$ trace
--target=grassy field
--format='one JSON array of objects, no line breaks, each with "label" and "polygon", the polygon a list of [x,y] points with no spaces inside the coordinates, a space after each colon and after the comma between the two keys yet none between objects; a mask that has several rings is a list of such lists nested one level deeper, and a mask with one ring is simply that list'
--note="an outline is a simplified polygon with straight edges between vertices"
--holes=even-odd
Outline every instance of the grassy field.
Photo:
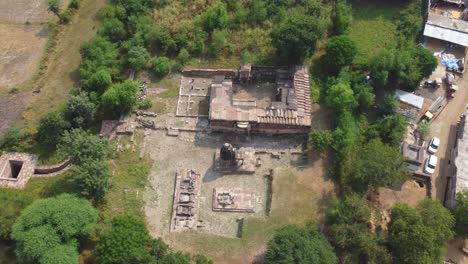
[{"label": "grassy field", "polygon": [[365,64],[374,55],[385,48],[395,47],[396,43],[396,38],[395,34],[396,30],[395,20],[399,11],[399,6],[393,2],[365,0],[352,0],[353,14],[353,20],[350,28],[349,35],[356,44],[358,49],[357,55],[355,59],[355,64]]}]

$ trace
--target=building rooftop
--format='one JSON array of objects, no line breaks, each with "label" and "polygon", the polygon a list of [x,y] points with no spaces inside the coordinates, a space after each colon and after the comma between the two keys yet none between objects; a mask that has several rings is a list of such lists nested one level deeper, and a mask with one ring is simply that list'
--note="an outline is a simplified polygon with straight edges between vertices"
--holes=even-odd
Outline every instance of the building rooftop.
[{"label": "building rooftop", "polygon": [[[269,68],[270,74],[273,75],[273,79],[267,81],[260,78],[244,83],[238,83],[221,75],[214,77],[211,87],[211,92],[209,116],[210,120],[265,123],[272,124],[303,126],[311,126],[311,106],[310,91],[308,69],[303,66],[299,66],[292,69],[280,68]],[[255,66],[252,66],[253,76],[255,76]]]},{"label": "building rooftop", "polygon": [[423,107],[424,102],[424,98],[420,96],[414,95],[416,94],[406,92],[398,89],[396,89],[395,94],[396,97],[402,102],[420,109]]},{"label": "building rooftop", "polygon": [[[458,141],[458,151],[457,156],[455,160],[455,166],[457,167],[456,186],[456,193],[468,189],[468,122],[465,122],[463,130]],[[468,114],[468,108],[465,112],[465,114]]]},{"label": "building rooftop", "polygon": [[424,31],[424,35],[430,37],[440,39],[446,41],[464,46],[468,46],[468,22],[458,19],[432,13],[429,13],[427,22],[426,23]]}]

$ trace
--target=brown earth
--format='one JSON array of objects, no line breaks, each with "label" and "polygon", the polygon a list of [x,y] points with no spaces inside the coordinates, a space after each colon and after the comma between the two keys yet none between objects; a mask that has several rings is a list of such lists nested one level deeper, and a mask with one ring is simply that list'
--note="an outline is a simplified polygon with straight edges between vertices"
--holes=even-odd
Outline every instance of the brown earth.
[{"label": "brown earth", "polygon": [[[51,19],[56,19],[54,14],[47,11],[47,0],[0,0],[0,23],[24,23],[28,22],[32,23],[41,22],[46,22]],[[65,8],[70,0],[60,1],[61,9]]]},{"label": "brown earth", "polygon": [[48,39],[48,32],[47,27],[39,25],[0,24],[0,47],[3,47],[0,50],[0,94],[5,92],[29,79],[36,72],[46,44]]}]

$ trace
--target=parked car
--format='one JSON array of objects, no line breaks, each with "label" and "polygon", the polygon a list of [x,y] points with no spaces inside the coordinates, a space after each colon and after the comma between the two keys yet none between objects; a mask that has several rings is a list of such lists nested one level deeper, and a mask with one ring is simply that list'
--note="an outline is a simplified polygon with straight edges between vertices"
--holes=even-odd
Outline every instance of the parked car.
[{"label": "parked car", "polygon": [[441,78],[437,78],[433,80],[426,80],[424,83],[424,87],[427,88],[438,88],[440,87],[442,83],[442,79]]},{"label": "parked car", "polygon": [[440,144],[440,139],[436,137],[434,137],[429,143],[428,148],[428,152],[432,154],[435,154],[437,151]]},{"label": "parked car", "polygon": [[437,157],[433,155],[429,155],[429,156],[426,160],[424,168],[424,172],[428,174],[433,174],[437,165]]}]

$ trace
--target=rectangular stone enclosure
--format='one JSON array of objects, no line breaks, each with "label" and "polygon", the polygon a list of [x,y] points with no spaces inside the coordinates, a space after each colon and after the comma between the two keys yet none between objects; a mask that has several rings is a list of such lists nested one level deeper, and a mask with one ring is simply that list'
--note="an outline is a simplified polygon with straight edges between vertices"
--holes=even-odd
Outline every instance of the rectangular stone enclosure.
[{"label": "rectangular stone enclosure", "polygon": [[213,211],[232,212],[240,212],[253,213],[255,210],[255,200],[256,196],[254,191],[250,190],[246,190],[238,188],[231,189],[219,188],[214,188],[213,193]]}]

